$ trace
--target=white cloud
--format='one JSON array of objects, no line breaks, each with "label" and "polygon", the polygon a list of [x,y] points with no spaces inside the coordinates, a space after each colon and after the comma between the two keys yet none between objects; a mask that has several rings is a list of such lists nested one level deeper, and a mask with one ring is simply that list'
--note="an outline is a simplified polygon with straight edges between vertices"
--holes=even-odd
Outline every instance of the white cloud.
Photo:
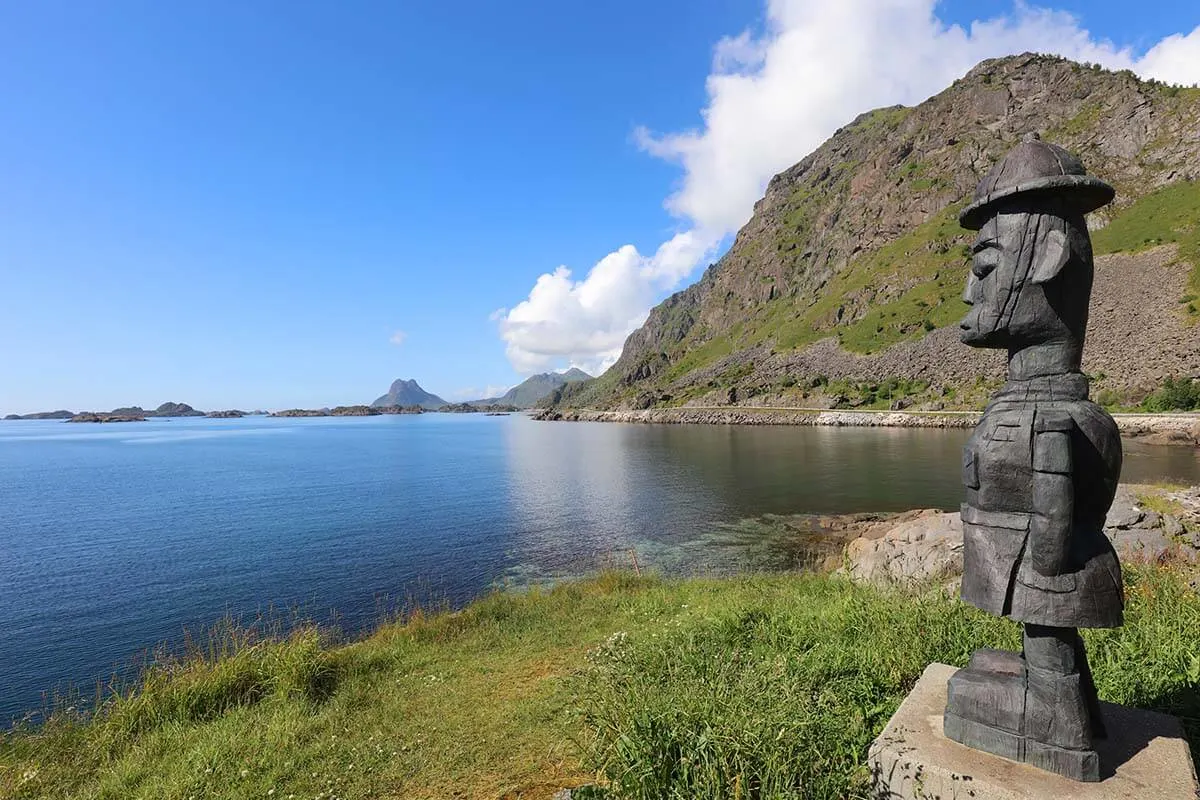
[{"label": "white cloud", "polygon": [[489,384],[484,387],[463,387],[443,394],[443,398],[456,402],[460,402],[499,397],[503,395],[509,390],[510,386]]},{"label": "white cloud", "polygon": [[1176,34],[1169,36],[1150,49],[1137,65],[1137,71],[1146,77],[1183,84],[1200,84],[1200,26],[1198,26],[1188,35]]},{"label": "white cloud", "polygon": [[397,330],[390,336],[389,340],[390,344],[398,347],[403,345],[409,335],[405,331]]},{"label": "white cloud", "polygon": [[679,189],[664,201],[668,211],[682,222],[682,230],[647,257],[628,244],[606,256],[577,281],[565,265],[539,277],[526,300],[494,314],[510,362],[524,374],[571,362],[594,374],[615,362],[626,336],[644,321],[651,305],[665,291],[674,289],[717,249],[722,240],[747,222],[770,177],[797,162],[859,113],[880,106],[918,103],[943,89],[981,60],[1026,51],[1054,53],[1171,82],[1200,82],[1200,26],[1189,34],[1168,36],[1139,58],[1133,51],[1093,37],[1072,14],[1017,2],[1010,14],[962,27],[943,23],[936,15],[936,0],[768,0],[765,30],[726,37],[714,46],[712,71],[706,82],[708,98],[699,129],[657,135],[641,127],[634,131],[635,142],[648,154],[680,165],[684,173]]}]

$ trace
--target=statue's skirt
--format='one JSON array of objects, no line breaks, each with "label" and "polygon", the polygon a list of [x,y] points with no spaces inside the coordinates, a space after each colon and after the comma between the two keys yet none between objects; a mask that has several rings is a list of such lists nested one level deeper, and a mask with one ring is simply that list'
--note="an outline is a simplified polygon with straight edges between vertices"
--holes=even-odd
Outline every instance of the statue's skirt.
[{"label": "statue's skirt", "polygon": [[1067,565],[1062,574],[1046,577],[1034,571],[1027,554],[1031,515],[1027,513],[987,511],[964,504],[962,510],[964,541],[964,570],[961,592],[963,600],[987,612],[1022,622],[1057,627],[1097,628],[1119,627],[1123,620],[1123,593],[1119,561],[1100,524],[1076,524],[1070,538]]}]

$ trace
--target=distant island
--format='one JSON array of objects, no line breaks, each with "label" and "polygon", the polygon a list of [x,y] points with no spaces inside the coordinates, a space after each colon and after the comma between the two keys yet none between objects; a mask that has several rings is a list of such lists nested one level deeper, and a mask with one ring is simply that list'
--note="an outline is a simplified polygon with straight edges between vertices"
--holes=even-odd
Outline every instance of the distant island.
[{"label": "distant island", "polygon": [[436,395],[427,392],[413,379],[397,379],[391,385],[388,392],[372,402],[370,406],[378,408],[419,406],[426,410],[434,411],[448,405],[447,401]]},{"label": "distant island", "polygon": [[257,410],[251,412],[235,409],[201,411],[186,403],[166,402],[151,410],[136,406],[119,407],[109,411],[91,411],[75,412],[64,409],[26,414],[8,414],[3,420],[61,420],[80,423],[132,422],[158,418],[203,417],[215,419],[238,419],[246,416],[259,415],[284,418],[369,416],[393,414],[418,414],[423,412],[506,414],[530,409],[565,386],[590,380],[591,376],[575,367],[561,373],[553,372],[534,375],[497,397],[453,403],[424,390],[415,379],[396,379],[386,393],[367,405],[360,404],[314,409],[293,408],[272,412]]},{"label": "distant island", "polygon": [[370,416],[396,414],[417,414],[424,413],[429,410],[419,405],[400,406],[396,405],[380,406],[352,405],[318,409],[291,409],[270,413],[271,417],[332,417]]},{"label": "distant island", "polygon": [[149,418],[206,417],[205,412],[199,411],[185,403],[166,402],[152,410],[146,410],[139,406],[120,407],[107,412],[87,411],[77,413],[67,410],[60,410],[27,414],[23,415],[13,414],[6,415],[3,419],[7,421],[24,420],[63,420],[73,422],[115,422],[142,421]]},{"label": "distant island", "polygon": [[84,412],[73,416],[66,421],[72,423],[105,423],[126,422],[145,421],[146,417],[144,414],[107,412]]},{"label": "distant island", "polygon": [[473,403],[458,403],[456,404],[448,404],[438,409],[439,412],[448,413],[483,413],[492,415],[506,414],[523,410],[513,405],[498,404],[480,405]]},{"label": "distant island", "polygon": [[[571,368],[561,373],[551,372],[531,376],[501,396],[455,403],[448,402],[437,395],[427,392],[413,379],[397,379],[391,385],[388,392],[372,401],[371,407],[377,408],[418,406],[427,411],[436,411],[446,413],[479,413],[499,415],[530,409],[566,385],[588,381],[593,377],[577,368]],[[322,415],[312,411],[311,416]],[[301,416],[297,413],[288,415]]]},{"label": "distant island", "polygon": [[75,412],[68,410],[60,410],[22,414],[8,414],[2,418],[6,421],[29,420],[59,420],[75,422],[115,422],[138,421],[155,418],[207,417],[217,419],[234,419],[249,416],[267,416],[269,412],[262,410],[246,411],[234,409],[206,412],[197,409],[186,403],[166,402],[149,411],[139,406],[120,407],[109,411],[93,411]]},{"label": "distant island", "polygon": [[57,411],[40,412],[24,415],[10,414],[5,416],[4,420],[10,421],[15,420],[68,420],[75,416],[75,412],[64,410],[55,410]]}]

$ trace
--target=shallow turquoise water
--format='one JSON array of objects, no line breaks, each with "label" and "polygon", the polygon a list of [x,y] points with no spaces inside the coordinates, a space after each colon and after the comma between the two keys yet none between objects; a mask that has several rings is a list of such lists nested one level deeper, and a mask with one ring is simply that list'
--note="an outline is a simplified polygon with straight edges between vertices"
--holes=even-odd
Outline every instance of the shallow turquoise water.
[{"label": "shallow turquoise water", "polygon": [[[178,641],[184,628],[201,630],[225,614],[248,616],[269,608],[294,609],[353,633],[410,598],[460,604],[497,583],[525,583],[581,573],[634,549],[641,565],[684,573],[764,565],[763,552],[784,551],[788,545],[728,525],[764,513],[819,513],[957,506],[960,499],[959,458],[966,431],[538,423],[526,416],[432,415],[358,418],[179,420],[84,426],[53,421],[0,423],[0,604],[0,721],[41,706],[43,691],[70,682],[87,689],[156,643]],[[1192,448],[1129,448],[1124,479],[1200,482],[1200,465]]]}]

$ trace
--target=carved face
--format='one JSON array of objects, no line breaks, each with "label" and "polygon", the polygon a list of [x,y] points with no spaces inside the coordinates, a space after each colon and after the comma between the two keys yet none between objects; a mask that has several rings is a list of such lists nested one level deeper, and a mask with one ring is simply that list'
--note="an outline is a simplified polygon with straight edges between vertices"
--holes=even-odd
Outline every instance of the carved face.
[{"label": "carved face", "polygon": [[1053,281],[1072,257],[1065,220],[1053,215],[1017,212],[996,214],[983,225],[974,244],[971,269],[963,299],[972,308],[960,324],[962,341],[970,346],[988,348],[1012,348],[1071,335],[1062,318],[1061,297],[1063,289],[1062,281]]},{"label": "carved face", "polygon": [[982,227],[972,248],[972,262],[963,299],[971,308],[960,324],[962,341],[970,346],[990,348],[1004,348],[1009,346],[1007,324],[1021,288],[1016,274],[1027,214],[996,214]]}]

